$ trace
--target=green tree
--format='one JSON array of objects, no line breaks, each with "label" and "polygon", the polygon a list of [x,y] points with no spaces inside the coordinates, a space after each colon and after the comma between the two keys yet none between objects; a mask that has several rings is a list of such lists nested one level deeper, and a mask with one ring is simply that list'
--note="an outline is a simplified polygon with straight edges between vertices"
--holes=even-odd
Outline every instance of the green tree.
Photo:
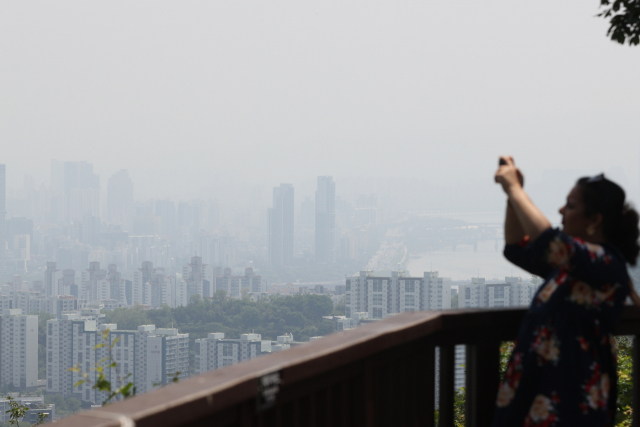
[{"label": "green tree", "polygon": [[[12,426],[20,427],[21,426],[20,422],[26,415],[30,408],[26,405],[22,405],[16,401],[12,396],[6,396],[10,409],[5,412],[9,415],[9,419],[8,423]],[[38,418],[37,422],[32,425],[33,427],[43,424],[48,415],[41,412],[38,414]],[[30,423],[22,421],[22,427],[31,426]]]},{"label": "green tree", "polygon": [[140,325],[149,324],[149,320],[147,315],[147,311],[140,305],[136,305],[130,308],[117,308],[111,311],[106,312],[106,319],[107,323],[113,323],[117,324],[119,329],[124,330],[135,330]]},{"label": "green tree", "polygon": [[601,0],[601,11],[598,16],[609,19],[610,25],[607,34],[612,40],[621,44],[636,45],[640,44],[640,0]]},{"label": "green tree", "polygon": [[618,391],[616,421],[616,426],[621,427],[631,426],[631,422],[633,413],[633,386],[632,382],[633,360],[632,358],[634,341],[632,337],[626,336],[616,337],[616,343],[618,351]]}]

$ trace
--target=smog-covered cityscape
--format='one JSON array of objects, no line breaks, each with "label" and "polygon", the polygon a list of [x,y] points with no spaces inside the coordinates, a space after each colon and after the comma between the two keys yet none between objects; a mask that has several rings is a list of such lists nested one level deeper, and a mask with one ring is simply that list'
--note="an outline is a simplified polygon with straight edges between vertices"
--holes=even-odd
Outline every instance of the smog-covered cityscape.
[{"label": "smog-covered cityscape", "polygon": [[[363,341],[396,343],[384,325],[410,337],[411,324],[382,323],[413,312],[524,313],[544,281],[505,259],[505,196],[493,180],[499,155],[512,154],[525,176],[525,190],[554,227],[562,227],[559,210],[578,178],[603,173],[623,187],[630,202],[640,201],[640,152],[637,113],[639,59],[604,37],[608,22],[592,19],[594,8],[573,2],[549,18],[545,12],[553,3],[535,8],[500,1],[495,14],[467,1],[464,14],[444,5],[398,4],[308,5],[182,5],[166,3],[25,5],[0,6],[0,273],[0,425],[39,425],[94,409],[104,414],[111,404],[153,391],[160,397],[167,387],[216,381],[211,397],[246,374],[259,386],[244,404],[257,414],[277,406],[279,387],[286,385],[288,368],[316,356],[331,365],[331,354]],[[458,325],[447,342],[444,319],[428,359],[432,411],[443,402],[458,409],[479,368],[470,362],[475,346]],[[301,426],[306,412],[320,420],[322,401],[345,406],[368,387],[363,373],[353,384],[313,399],[313,412],[300,403],[295,416]],[[279,425],[289,425],[287,410],[278,408]],[[360,372],[345,349],[350,365],[335,372]],[[640,283],[640,271],[630,266],[631,280]],[[315,348],[313,357],[295,348]],[[273,370],[255,360],[274,361]],[[447,21],[467,30],[452,31]]]}]

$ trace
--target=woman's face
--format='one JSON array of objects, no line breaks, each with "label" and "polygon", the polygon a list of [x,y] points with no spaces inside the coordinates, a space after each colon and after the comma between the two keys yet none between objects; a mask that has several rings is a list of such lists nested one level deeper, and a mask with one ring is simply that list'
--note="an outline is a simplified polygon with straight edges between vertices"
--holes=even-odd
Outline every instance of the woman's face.
[{"label": "woman's face", "polygon": [[567,197],[565,206],[561,207],[559,211],[562,217],[563,232],[571,236],[580,238],[585,240],[589,237],[587,233],[587,228],[591,225],[593,221],[586,217],[581,191],[576,185],[570,192]]}]

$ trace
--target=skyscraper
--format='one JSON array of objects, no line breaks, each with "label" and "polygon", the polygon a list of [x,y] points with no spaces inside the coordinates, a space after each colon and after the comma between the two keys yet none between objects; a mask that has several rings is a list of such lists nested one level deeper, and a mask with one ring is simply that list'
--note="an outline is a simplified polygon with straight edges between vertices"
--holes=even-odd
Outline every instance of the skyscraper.
[{"label": "skyscraper", "polygon": [[78,162],[64,162],[63,172],[64,194],[66,198],[67,208],[67,220],[77,220],[82,221],[84,216],[88,214],[98,217],[100,216],[100,180],[98,175],[93,173],[93,165],[84,161]]},{"label": "skyscraper", "polygon": [[118,224],[124,227],[125,229],[130,230],[132,221],[133,209],[133,184],[127,170],[123,169],[117,172],[108,179],[107,194],[108,221],[113,224]]},{"label": "skyscraper", "polygon": [[273,207],[269,209],[268,217],[269,229],[269,263],[271,267],[279,267],[291,265],[293,257],[294,227],[294,189],[292,184],[281,184],[280,186],[273,189]]},{"label": "skyscraper", "polygon": [[5,225],[6,213],[6,208],[5,204],[6,200],[6,173],[4,164],[0,164],[0,275],[4,274],[5,270],[6,244],[6,229]]},{"label": "skyscraper", "polygon": [[331,176],[319,176],[316,194],[315,225],[315,256],[316,262],[325,263],[336,262],[335,233],[336,229],[335,214],[335,183]]}]

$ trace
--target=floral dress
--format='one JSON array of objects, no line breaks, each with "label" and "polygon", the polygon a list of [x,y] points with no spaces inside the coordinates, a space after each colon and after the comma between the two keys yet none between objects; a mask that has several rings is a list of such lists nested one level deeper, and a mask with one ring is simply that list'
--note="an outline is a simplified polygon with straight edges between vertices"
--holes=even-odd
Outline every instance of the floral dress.
[{"label": "floral dress", "polygon": [[499,388],[493,426],[545,426],[613,426],[616,404],[617,365],[615,341],[611,333],[621,314],[624,303],[629,293],[629,279],[624,258],[613,246],[590,244],[568,236],[556,229],[548,229],[532,242],[525,240],[518,244],[507,245],[504,252],[507,259],[524,269],[545,279],[535,296],[520,328],[508,366]]}]

